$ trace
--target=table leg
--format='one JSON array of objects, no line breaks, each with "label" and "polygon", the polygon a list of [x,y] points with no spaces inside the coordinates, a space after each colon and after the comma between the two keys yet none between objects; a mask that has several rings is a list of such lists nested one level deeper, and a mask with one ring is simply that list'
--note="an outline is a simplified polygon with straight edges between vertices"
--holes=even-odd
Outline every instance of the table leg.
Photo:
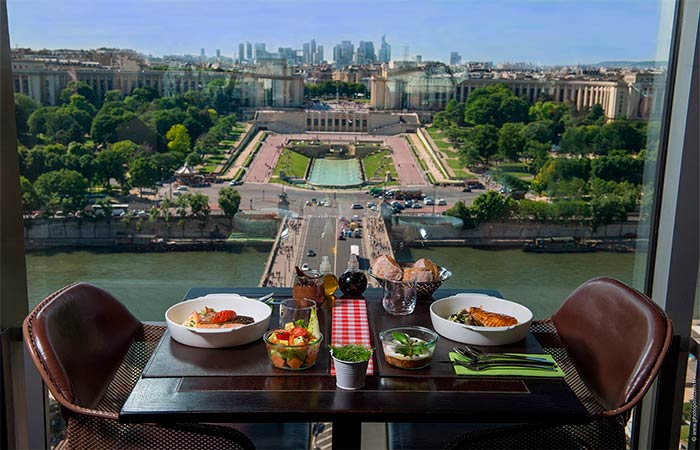
[{"label": "table leg", "polygon": [[333,422],[332,437],[332,446],[333,450],[357,450],[361,448],[361,422],[350,419]]}]

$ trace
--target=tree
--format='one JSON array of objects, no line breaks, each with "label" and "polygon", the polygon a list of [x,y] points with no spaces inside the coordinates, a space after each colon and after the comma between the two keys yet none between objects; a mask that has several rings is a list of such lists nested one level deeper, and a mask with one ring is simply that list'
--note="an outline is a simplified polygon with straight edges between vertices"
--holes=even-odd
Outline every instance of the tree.
[{"label": "tree", "polygon": [[612,150],[608,155],[599,157],[593,160],[591,164],[591,172],[592,176],[608,181],[612,180],[617,182],[626,181],[637,184],[641,184],[644,170],[644,160],[640,158],[635,158],[620,150]]},{"label": "tree", "polygon": [[88,185],[88,181],[79,173],[75,171],[66,169],[62,169],[45,173],[38,177],[34,186],[39,197],[44,205],[58,205],[65,213],[74,212],[84,207],[86,203],[85,195]]},{"label": "tree", "polygon": [[181,124],[177,124],[172,126],[169,130],[166,135],[168,142],[167,146],[171,151],[178,152],[185,154],[189,153],[190,147],[190,137],[185,126]]},{"label": "tree", "polygon": [[197,219],[200,231],[203,235],[203,230],[209,218],[210,209],[207,196],[203,194],[186,194],[185,197],[193,216]]},{"label": "tree", "polygon": [[545,144],[552,144],[554,137],[553,129],[554,127],[554,122],[548,119],[541,120],[528,123],[522,130],[522,137],[527,142],[533,141]]},{"label": "tree", "polygon": [[198,218],[205,218],[209,216],[210,210],[208,200],[208,196],[201,194],[190,194],[185,195],[186,200],[192,214],[194,216]]},{"label": "tree", "polygon": [[203,153],[209,153],[218,148],[219,141],[210,133],[208,132],[201,135],[196,139],[194,149],[196,152]]},{"label": "tree", "polygon": [[488,165],[490,158],[495,154],[498,149],[498,145],[499,133],[497,128],[492,125],[477,125],[471,129],[467,137],[467,141],[470,147],[476,150],[483,165]]},{"label": "tree", "polygon": [[112,148],[108,148],[98,153],[96,161],[96,177],[106,186],[108,186],[110,179],[115,178],[123,187],[126,173],[125,166],[127,162],[127,155],[118,150]]},{"label": "tree", "polygon": [[17,132],[18,138],[23,144],[28,145],[33,141],[30,139],[28,119],[39,106],[29,97],[20,93],[15,93],[14,95],[15,115],[17,127]]},{"label": "tree", "polygon": [[591,109],[586,116],[584,120],[584,124],[589,125],[603,125],[605,122],[605,112],[601,104],[594,104]]},{"label": "tree", "polygon": [[[67,106],[73,109],[82,111],[88,114],[91,120],[96,115],[97,111],[94,105],[87,101],[87,100],[84,96],[77,94],[73,94],[70,98],[69,102]],[[88,123],[86,128],[88,131],[90,127],[90,123]]]},{"label": "tree", "polygon": [[516,97],[505,84],[499,83],[499,84],[482,88],[475,89],[466,100],[464,108],[464,120],[469,123],[486,125],[487,124],[499,127],[504,123],[509,122],[528,122],[529,104],[526,99]]},{"label": "tree", "polygon": [[485,222],[500,219],[508,218],[513,208],[514,203],[513,199],[495,191],[488,191],[475,198],[472,207],[478,221],[481,222]]},{"label": "tree", "polygon": [[505,123],[499,131],[498,146],[499,153],[505,158],[515,161],[517,161],[522,153],[523,153],[526,141],[525,140],[522,132],[525,127],[524,123],[518,122],[516,123]]},{"label": "tree", "polygon": [[158,168],[152,160],[144,157],[139,157],[131,161],[129,165],[129,173],[131,186],[139,188],[141,193],[142,188],[151,187],[160,179]]},{"label": "tree", "polygon": [[584,182],[588,180],[590,176],[590,163],[588,159],[572,159],[561,157],[550,159],[542,168],[535,178],[534,185],[538,190],[551,190],[556,189],[556,185],[568,180],[576,178],[583,180]]},{"label": "tree", "polygon": [[462,220],[464,229],[470,229],[475,228],[478,224],[475,213],[472,208],[466,206],[463,201],[458,201],[450,208],[445,211],[444,214],[450,216],[456,217]]},{"label": "tree", "polygon": [[40,209],[41,202],[39,197],[31,182],[24,176],[20,176],[20,184],[22,196],[22,200],[23,210],[26,214]]},{"label": "tree", "polygon": [[601,225],[606,225],[627,220],[628,212],[624,202],[620,197],[612,195],[606,195],[602,196],[597,196],[592,199],[590,204],[592,217],[591,226],[594,231]]},{"label": "tree", "polygon": [[202,164],[203,160],[201,155],[199,153],[195,152],[190,152],[187,156],[185,161],[187,165],[191,166],[195,166],[197,165]]},{"label": "tree", "polygon": [[96,115],[92,123],[91,134],[94,140],[99,143],[116,142],[119,138],[119,134],[120,128],[132,121],[137,120],[137,115],[133,112],[126,108],[123,102],[106,102]]},{"label": "tree", "polygon": [[98,106],[98,100],[93,88],[84,82],[80,81],[70,81],[67,85],[59,94],[59,104],[66,104],[70,102],[70,97],[75,94],[77,94],[83,97],[94,106]]},{"label": "tree", "polygon": [[465,106],[464,103],[459,103],[454,99],[450,99],[447,104],[444,111],[447,119],[455,125],[460,126],[464,124],[464,110]]},{"label": "tree", "polygon": [[594,137],[598,132],[598,127],[594,126],[580,126],[567,129],[563,134],[559,145],[559,149],[561,152],[579,155],[585,155],[591,153],[593,150],[593,143]]},{"label": "tree", "polygon": [[231,187],[224,187],[219,192],[218,204],[220,208],[229,219],[231,229],[233,226],[233,219],[236,213],[238,212],[241,200],[240,193],[235,189]]}]

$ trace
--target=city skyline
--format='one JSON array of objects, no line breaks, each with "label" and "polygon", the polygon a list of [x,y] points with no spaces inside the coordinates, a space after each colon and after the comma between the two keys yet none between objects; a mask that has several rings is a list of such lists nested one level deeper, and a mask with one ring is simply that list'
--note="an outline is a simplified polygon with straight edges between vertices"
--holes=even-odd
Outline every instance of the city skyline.
[{"label": "city skyline", "polygon": [[[654,0],[581,1],[531,0],[527,1],[505,0],[484,3],[443,1],[426,4],[415,0],[375,2],[361,1],[353,3],[352,7],[324,1],[272,0],[241,2],[174,0],[153,0],[147,1],[67,0],[61,9],[50,8],[50,0],[8,0],[10,39],[13,47],[50,48],[94,48],[105,47],[128,48],[150,55],[185,54],[199,55],[202,47],[210,57],[220,48],[222,56],[236,57],[240,42],[264,42],[271,51],[284,48],[302,49],[303,43],[314,39],[327,50],[346,40],[356,45],[361,41],[372,41],[376,52],[383,34],[394,50],[392,60],[402,59],[404,46],[408,46],[410,59],[420,54],[423,60],[449,61],[450,53],[454,51],[462,55],[462,61],[527,62],[539,65],[591,64],[608,60],[638,61],[665,58],[656,54],[657,45],[668,37],[658,35],[660,5]],[[571,33],[572,18],[581,24],[579,32]],[[325,59],[330,60],[333,53],[328,50]],[[96,22],[100,27],[86,27]]]}]

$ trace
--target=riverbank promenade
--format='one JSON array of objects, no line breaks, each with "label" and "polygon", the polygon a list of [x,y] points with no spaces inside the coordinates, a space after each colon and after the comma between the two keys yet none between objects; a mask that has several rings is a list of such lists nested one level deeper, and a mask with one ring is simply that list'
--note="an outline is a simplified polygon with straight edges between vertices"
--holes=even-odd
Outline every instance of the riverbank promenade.
[{"label": "riverbank promenade", "polygon": [[306,232],[306,221],[301,218],[287,218],[283,223],[277,235],[263,274],[258,286],[267,287],[288,287],[293,285],[294,275],[294,268],[300,258],[302,246],[300,245]]}]

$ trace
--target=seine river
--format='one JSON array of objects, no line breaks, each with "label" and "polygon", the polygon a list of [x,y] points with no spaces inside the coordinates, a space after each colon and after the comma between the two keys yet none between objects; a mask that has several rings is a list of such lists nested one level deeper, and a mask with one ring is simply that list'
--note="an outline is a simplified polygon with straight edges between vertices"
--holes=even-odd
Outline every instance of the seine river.
[{"label": "seine river", "polygon": [[[76,281],[87,281],[106,289],[127,305],[136,316],[143,320],[163,320],[164,311],[171,305],[181,300],[190,286],[258,286],[268,255],[266,251],[247,247],[236,251],[223,252],[115,253],[79,250],[69,252],[33,253],[27,255],[27,268],[30,305],[33,306],[50,293],[63,286]],[[576,254],[539,254],[525,253],[518,249],[500,250],[482,250],[461,247],[413,248],[398,256],[402,260],[426,257],[451,270],[454,274],[444,287],[468,287],[498,289],[504,297],[526,305],[534,312],[536,319],[548,316],[574,288],[587,279],[604,275],[614,277],[631,284],[633,279],[634,254],[601,252]]]}]

